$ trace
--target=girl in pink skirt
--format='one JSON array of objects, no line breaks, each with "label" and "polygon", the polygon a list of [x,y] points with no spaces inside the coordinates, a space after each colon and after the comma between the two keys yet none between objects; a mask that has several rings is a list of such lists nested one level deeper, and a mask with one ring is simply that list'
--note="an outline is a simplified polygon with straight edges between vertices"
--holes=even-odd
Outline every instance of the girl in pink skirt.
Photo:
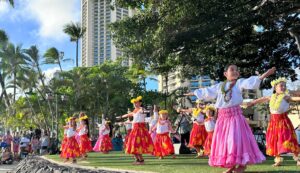
[{"label": "girl in pink skirt", "polygon": [[246,165],[251,164],[261,163],[265,158],[263,154],[260,151],[250,128],[242,113],[240,105],[243,103],[242,90],[245,89],[258,89],[261,81],[266,77],[274,73],[276,69],[274,67],[260,76],[255,76],[245,79],[238,79],[240,74],[236,65],[230,65],[225,68],[224,74],[227,80],[212,86],[205,88],[198,89],[193,92],[185,95],[195,95],[199,100],[208,99],[216,99],[215,107],[218,109],[218,118],[216,123],[212,141],[211,150],[209,161],[209,166],[228,168],[227,173],[234,172],[244,172]]}]

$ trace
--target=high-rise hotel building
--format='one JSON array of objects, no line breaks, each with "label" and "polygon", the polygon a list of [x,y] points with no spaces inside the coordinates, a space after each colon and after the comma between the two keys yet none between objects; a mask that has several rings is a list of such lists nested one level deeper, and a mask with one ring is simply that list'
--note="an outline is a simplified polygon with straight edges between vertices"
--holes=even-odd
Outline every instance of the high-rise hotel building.
[{"label": "high-rise hotel building", "polygon": [[[96,65],[101,64],[106,60],[110,60],[114,61],[118,57],[122,56],[122,52],[116,47],[112,40],[111,33],[108,28],[109,24],[116,21],[133,15],[133,10],[116,7],[112,10],[111,5],[114,1],[110,2],[109,0],[81,0],[81,8],[82,14],[81,21],[82,27],[86,28],[86,31],[83,36],[81,44],[82,66],[87,67]],[[129,65],[129,61],[123,61],[123,65]]]}]

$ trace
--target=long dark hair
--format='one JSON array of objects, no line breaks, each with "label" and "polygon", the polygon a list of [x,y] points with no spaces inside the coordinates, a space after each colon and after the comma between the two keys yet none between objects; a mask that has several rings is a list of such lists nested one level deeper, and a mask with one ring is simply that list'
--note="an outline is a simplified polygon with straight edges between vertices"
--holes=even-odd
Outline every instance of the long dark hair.
[{"label": "long dark hair", "polygon": [[87,135],[88,135],[89,138],[90,136],[89,123],[88,117],[87,119],[82,120],[84,121],[88,131]]}]

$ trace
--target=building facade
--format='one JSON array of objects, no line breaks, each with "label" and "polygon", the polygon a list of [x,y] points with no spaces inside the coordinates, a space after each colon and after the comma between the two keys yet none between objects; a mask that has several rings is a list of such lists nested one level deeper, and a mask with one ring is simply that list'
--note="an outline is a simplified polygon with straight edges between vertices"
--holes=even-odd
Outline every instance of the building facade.
[{"label": "building facade", "polygon": [[[81,41],[81,42],[82,67],[88,67],[101,64],[106,60],[110,60],[115,61],[117,58],[122,56],[123,54],[115,45],[112,40],[111,33],[108,27],[109,24],[122,19],[133,15],[133,10],[116,7],[112,10],[111,5],[114,4],[114,1],[111,2],[107,0],[81,0],[81,12],[82,10],[81,23],[83,28],[86,28],[86,32],[85,32]],[[124,60],[122,65],[129,65],[129,60]]]}]

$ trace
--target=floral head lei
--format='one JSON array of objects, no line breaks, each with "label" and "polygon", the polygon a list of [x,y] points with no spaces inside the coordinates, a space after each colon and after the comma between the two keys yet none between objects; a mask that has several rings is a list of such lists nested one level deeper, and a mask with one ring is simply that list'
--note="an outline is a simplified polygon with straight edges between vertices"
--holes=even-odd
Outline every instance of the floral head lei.
[{"label": "floral head lei", "polygon": [[[287,90],[283,93],[279,94],[276,93],[272,94],[270,101],[269,106],[271,110],[276,110],[274,111],[278,110],[280,106],[282,101],[287,94],[288,96],[288,90],[286,89]],[[271,84],[274,90],[276,85],[282,82],[286,83],[287,81],[287,79],[282,77],[272,81]]]},{"label": "floral head lei", "polygon": [[79,118],[80,122],[82,120],[88,119],[88,116],[86,115],[84,116]]},{"label": "floral head lei", "polygon": [[281,77],[275,80],[271,81],[271,86],[275,88],[276,85],[282,82],[286,83],[287,81],[287,79],[283,77]]},{"label": "floral head lei", "polygon": [[212,111],[216,111],[215,107],[214,107],[210,105],[209,105],[205,107],[204,111],[206,112],[210,110]]},{"label": "floral head lei", "polygon": [[236,83],[236,80],[232,81],[230,84],[228,89],[226,90],[225,91],[225,86],[227,82],[227,80],[223,82],[221,86],[221,91],[224,96],[224,100],[225,102],[229,102],[231,100],[232,96],[232,89]]},{"label": "floral head lei", "polygon": [[160,110],[159,112],[160,116],[162,114],[168,114],[168,111],[166,110]]},{"label": "floral head lei", "polygon": [[130,103],[131,102],[133,104],[142,100],[142,96],[138,96],[138,97],[131,99]]}]

